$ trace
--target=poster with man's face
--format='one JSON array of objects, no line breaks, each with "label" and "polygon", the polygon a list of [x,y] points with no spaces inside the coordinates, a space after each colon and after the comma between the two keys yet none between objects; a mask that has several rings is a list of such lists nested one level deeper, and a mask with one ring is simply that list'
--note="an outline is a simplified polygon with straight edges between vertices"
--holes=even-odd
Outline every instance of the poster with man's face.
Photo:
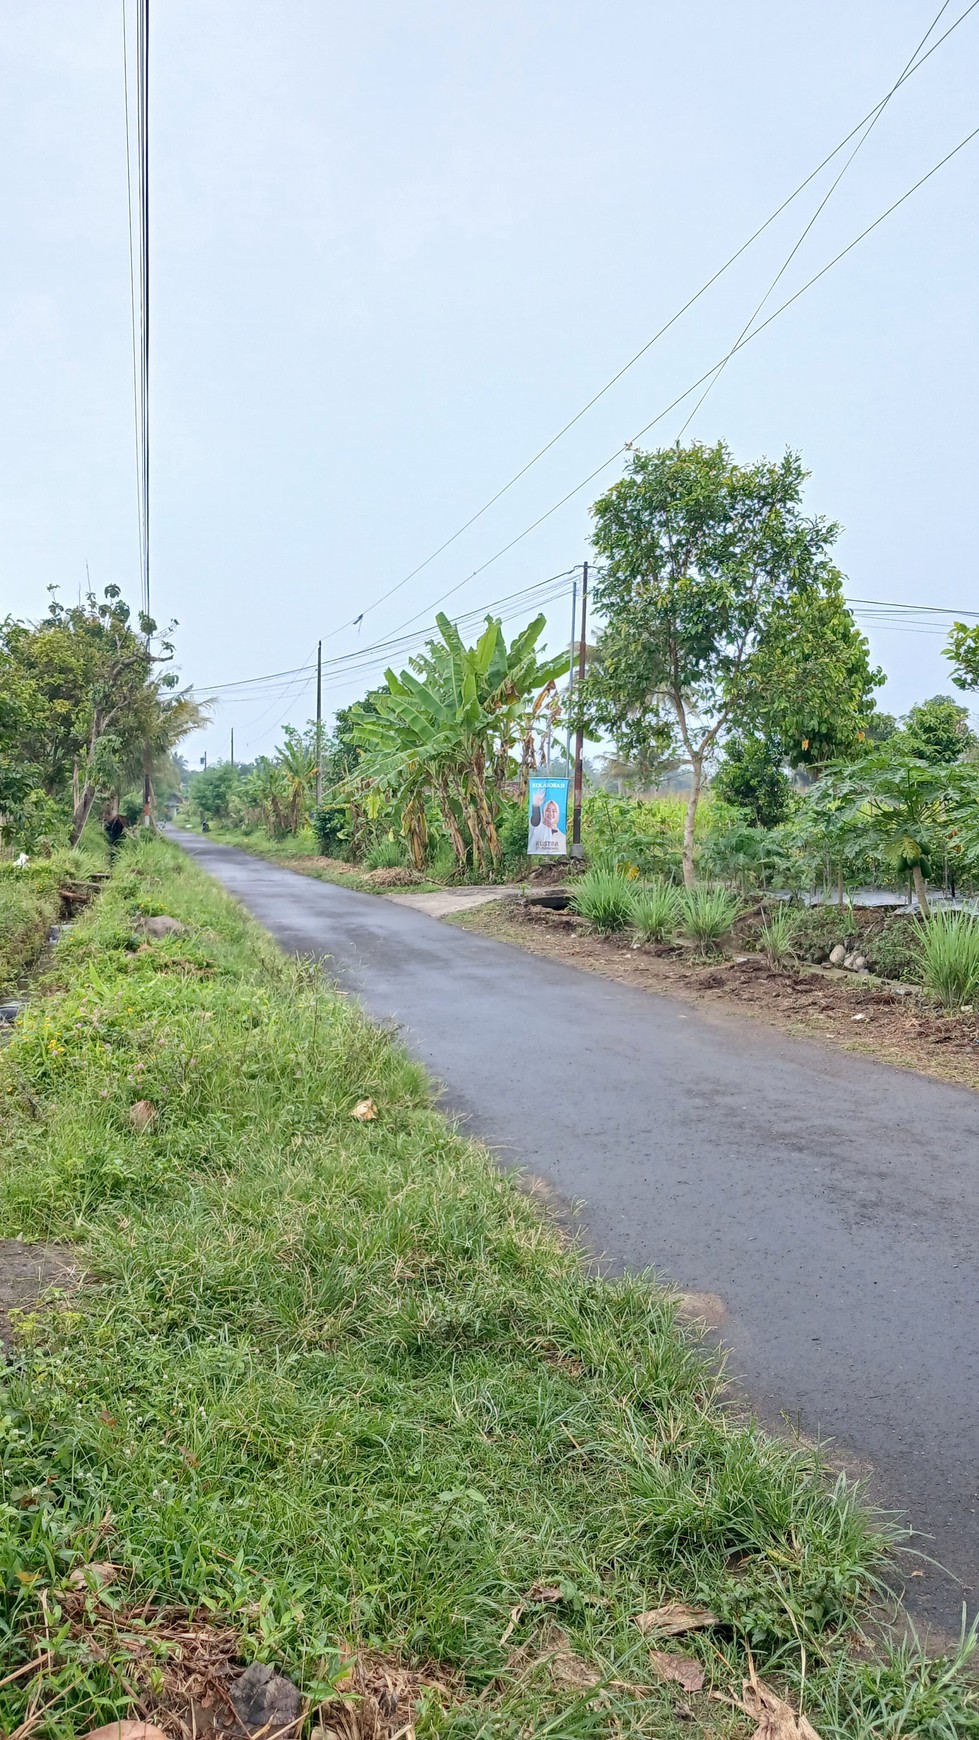
[{"label": "poster with man's face", "polygon": [[567,815],[569,782],[567,778],[531,778],[529,792],[529,808],[528,855],[561,857],[567,855]]}]

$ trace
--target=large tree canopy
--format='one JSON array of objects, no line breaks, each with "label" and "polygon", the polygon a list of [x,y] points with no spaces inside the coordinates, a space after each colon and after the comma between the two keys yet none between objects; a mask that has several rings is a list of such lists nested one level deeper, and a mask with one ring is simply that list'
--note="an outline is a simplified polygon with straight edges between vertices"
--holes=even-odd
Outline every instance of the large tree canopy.
[{"label": "large tree canopy", "polygon": [[622,754],[678,751],[693,772],[684,836],[684,878],[694,880],[694,823],[706,765],[723,736],[745,730],[776,736],[792,764],[822,763],[859,742],[862,720],[872,711],[872,690],[881,680],[843,598],[842,577],[829,556],[839,528],[828,520],[802,512],[802,489],[806,475],[798,455],[740,466],[721,442],[634,454],[628,474],[594,504],[594,544],[602,564],[593,594],[603,625],[582,699],[593,727],[609,731]]}]

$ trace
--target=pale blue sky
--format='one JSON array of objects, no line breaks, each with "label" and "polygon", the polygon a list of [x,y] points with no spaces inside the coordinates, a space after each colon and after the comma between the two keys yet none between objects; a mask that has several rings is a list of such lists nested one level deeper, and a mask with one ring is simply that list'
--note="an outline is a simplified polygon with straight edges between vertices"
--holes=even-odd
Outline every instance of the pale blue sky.
[{"label": "pale blue sky", "polygon": [[[153,597],[158,618],[176,617],[182,673],[203,686],[300,664],[324,634],[326,656],[343,655],[394,630],[483,563],[633,434],[729,347],[820,197],[832,171],[486,516],[354,631],[350,620],[415,567],[541,446],[735,248],[892,84],[939,7],[929,0],[687,0],[687,5],[571,0],[364,0],[356,7],[300,0],[153,0]],[[86,576],[138,595],[120,0],[9,0],[0,18],[3,253],[0,293],[0,608],[38,616],[50,582],[72,596]],[[690,430],[747,458],[798,447],[812,472],[809,502],[845,525],[838,552],[852,595],[979,610],[974,544],[978,140],[730,365]],[[776,302],[809,276],[979,122],[979,8],[892,101],[779,288]],[[588,503],[615,466],[455,595],[468,611],[570,566],[587,554]],[[896,711],[948,684],[938,635],[872,628],[872,649],[891,674],[883,704]],[[226,704],[190,753],[225,754],[231,723],[243,758],[274,744],[281,719],[308,717],[312,692]],[[348,672],[328,680],[327,707],[356,699],[371,674]],[[648,438],[675,440],[686,405]],[[939,31],[969,4],[952,0]]]}]

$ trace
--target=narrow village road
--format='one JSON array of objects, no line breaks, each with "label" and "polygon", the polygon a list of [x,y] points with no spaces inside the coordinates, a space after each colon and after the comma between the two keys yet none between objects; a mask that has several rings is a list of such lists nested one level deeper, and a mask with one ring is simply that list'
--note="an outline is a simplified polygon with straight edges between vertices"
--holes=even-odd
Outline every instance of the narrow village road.
[{"label": "narrow village road", "polygon": [[963,1599],[975,1607],[979,1567],[979,1095],[783,1035],[745,1019],[719,1017],[457,930],[404,906],[309,879],[196,836],[173,836],[291,952],[330,957],[325,968],[377,1018],[398,1022],[405,1042],[445,1087],[445,1103],[507,1163],[540,1174],[566,1199],[581,1201],[587,1242],[616,1269],[650,1267],[685,1290],[718,1293],[727,1307],[720,1332],[730,1350],[730,1368],[763,1418],[834,1439],[842,1461],[871,1473],[875,1494],[924,1533],[912,1544],[948,1569],[940,1575],[924,1560],[908,1560],[907,1599],[918,1619],[957,1632]]}]

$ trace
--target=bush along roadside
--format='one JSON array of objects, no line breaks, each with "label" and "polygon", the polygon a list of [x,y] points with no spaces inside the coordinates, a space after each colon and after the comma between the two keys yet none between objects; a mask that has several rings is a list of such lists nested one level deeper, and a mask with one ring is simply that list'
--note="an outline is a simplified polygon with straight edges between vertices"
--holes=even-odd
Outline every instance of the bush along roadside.
[{"label": "bush along roadside", "polygon": [[0,1498],[0,1732],[60,1740],[127,1714],[147,1714],[176,1736],[248,1661],[280,1668],[301,1689],[308,1719],[348,1735],[554,1736],[740,1734],[800,1703],[820,1737],[979,1734],[979,1705],[956,1661],[928,1662],[916,1647],[856,1654],[855,1631],[886,1565],[888,1540],[846,1478],[829,1479],[814,1449],[771,1439],[721,1404],[713,1366],[676,1320],[674,1303],[642,1277],[610,1282],[590,1275],[522,1193],[434,1110],[423,1071],[308,968],[286,961],[245,914],[173,847],[141,838],[124,848],[111,886],[58,950],[46,994],[33,1001],[0,1061],[4,1170],[0,1184],[0,1233],[78,1246],[89,1281],[26,1316],[0,1389],[4,1457]]},{"label": "bush along roadside", "polygon": [[0,862],[0,999],[10,996],[25,973],[29,972],[44,950],[51,928],[60,917],[70,917],[88,901],[93,890],[92,873],[103,868],[102,861],[78,851],[64,851],[22,865],[12,862]]}]

